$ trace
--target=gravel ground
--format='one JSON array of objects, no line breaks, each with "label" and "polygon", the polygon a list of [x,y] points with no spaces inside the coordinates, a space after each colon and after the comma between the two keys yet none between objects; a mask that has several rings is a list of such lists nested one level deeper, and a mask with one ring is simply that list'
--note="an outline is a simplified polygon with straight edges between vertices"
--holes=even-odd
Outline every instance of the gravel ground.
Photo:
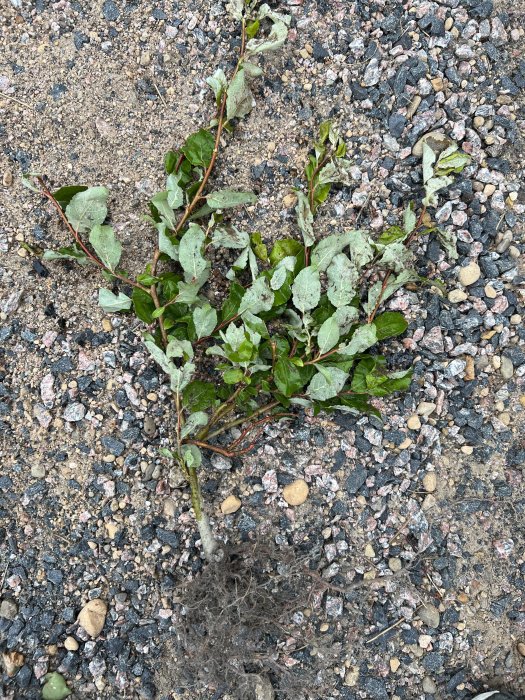
[{"label": "gravel ground", "polygon": [[[266,80],[256,89],[257,108],[242,126],[221,163],[219,181],[258,192],[259,204],[238,223],[249,228],[251,216],[266,238],[295,232],[291,194],[318,123],[331,115],[347,135],[357,186],[337,193],[318,220],[321,234],[359,221],[376,231],[396,221],[403,203],[420,191],[421,175],[412,148],[423,134],[436,129],[453,136],[472,157],[472,163],[449,191],[449,200],[435,215],[442,227],[458,234],[460,259],[452,266],[433,239],[420,245],[420,272],[443,278],[447,290],[403,291],[388,306],[405,311],[411,322],[407,334],[390,348],[392,365],[416,367],[412,390],[382,406],[383,418],[321,417],[267,430],[265,443],[242,463],[219,459],[207,464],[205,490],[218,531],[233,542],[263,534],[281,546],[292,544],[309,553],[325,582],[313,594],[310,608],[294,619],[299,633],[308,620],[319,637],[305,648],[282,647],[281,664],[312,666],[316,647],[327,638],[338,655],[320,675],[329,692],[304,692],[310,700],[346,699],[460,700],[495,682],[525,696],[525,660],[517,646],[525,641],[525,501],[523,490],[525,459],[525,359],[523,233],[524,9],[520,2],[497,3],[490,0],[354,0],[289,0],[278,5],[293,15],[290,42],[266,62]],[[170,421],[169,391],[140,345],[140,328],[121,318],[107,318],[95,304],[97,285],[77,267],[40,262],[30,248],[55,247],[66,239],[53,214],[17,182],[22,169],[48,174],[55,184],[107,184],[111,189],[112,220],[124,242],[127,267],[136,270],[154,243],[142,217],[149,196],[162,187],[162,153],[207,120],[211,106],[204,79],[219,65],[230,66],[238,37],[220,1],[179,2],[3,0],[0,27],[0,319],[0,651],[22,653],[25,662],[16,675],[0,677],[0,698],[40,698],[42,678],[49,669],[61,671],[77,698],[172,698],[185,696],[166,683],[165,669],[173,663],[164,644],[176,633],[180,612],[174,593],[179,582],[202,567],[185,489],[157,455]],[[76,622],[80,610],[95,598],[104,600],[102,631],[92,639]],[[311,485],[307,502],[294,510],[284,502],[281,488],[300,476]],[[235,514],[223,516],[219,505],[233,494],[243,503]],[[344,594],[339,589],[361,580],[364,586]],[[199,698],[228,698],[212,688]]]}]

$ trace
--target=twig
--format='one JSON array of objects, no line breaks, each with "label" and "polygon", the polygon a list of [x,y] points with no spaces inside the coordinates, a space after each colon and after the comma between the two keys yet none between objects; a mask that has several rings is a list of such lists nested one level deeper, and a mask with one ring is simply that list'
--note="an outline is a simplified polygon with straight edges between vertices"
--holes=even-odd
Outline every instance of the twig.
[{"label": "twig", "polygon": [[0,92],[0,97],[1,97],[14,102],[34,112],[34,108],[30,105],[14,97],[2,92]]},{"label": "twig", "polygon": [[[375,635],[371,638],[365,641],[365,644],[369,644],[388,633],[390,631],[394,629],[404,622],[406,622],[406,618],[400,618],[394,623],[380,632]],[[415,610],[416,613],[424,605],[419,605]]]},{"label": "twig", "polygon": [[154,87],[160,99],[166,108],[168,106],[156,83],[154,81],[153,83]]},{"label": "twig", "polygon": [[9,567],[9,563],[7,563],[3,573],[1,582],[0,583],[0,594],[2,593],[4,586],[7,573]]}]

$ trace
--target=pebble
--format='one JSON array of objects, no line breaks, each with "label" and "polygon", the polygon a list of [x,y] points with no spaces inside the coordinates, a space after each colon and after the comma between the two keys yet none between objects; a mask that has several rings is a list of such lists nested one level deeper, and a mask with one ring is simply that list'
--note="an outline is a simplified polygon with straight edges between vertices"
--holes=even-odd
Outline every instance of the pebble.
[{"label": "pebble", "polygon": [[514,367],[512,362],[510,358],[506,356],[501,356],[500,372],[504,379],[508,380],[513,377],[514,371]]},{"label": "pebble", "polygon": [[429,627],[434,628],[438,628],[440,623],[440,614],[438,609],[434,605],[430,604],[425,604],[419,609],[418,613],[418,617]]},{"label": "pebble", "polygon": [[437,487],[437,479],[436,472],[427,472],[423,478],[423,487],[427,493],[434,493]]},{"label": "pebble", "polygon": [[400,571],[402,568],[402,562],[400,558],[398,557],[390,557],[388,561],[388,565],[391,571],[395,573],[396,572]]},{"label": "pebble", "polygon": [[45,477],[46,473],[45,467],[40,463],[32,465],[31,470],[31,476],[35,478],[41,478]]},{"label": "pebble", "polygon": [[2,178],[2,185],[7,188],[7,187],[11,187],[13,183],[13,176],[11,172],[9,171],[5,171]]},{"label": "pebble", "polygon": [[481,271],[479,266],[476,262],[471,262],[466,266],[461,268],[459,272],[458,278],[460,283],[464,286],[470,286],[476,283],[479,279],[481,275]]},{"label": "pebble", "polygon": [[468,298],[468,294],[462,290],[456,289],[449,292],[448,296],[448,300],[453,303],[460,303],[464,301]]},{"label": "pebble", "polygon": [[11,599],[4,599],[0,604],[0,618],[6,618],[4,619],[14,620],[18,613],[18,608],[16,603]]},{"label": "pebble", "polygon": [[283,498],[289,505],[296,506],[300,505],[306,501],[309,493],[309,488],[307,483],[302,479],[298,479],[283,488]]},{"label": "pebble", "polygon": [[426,676],[423,680],[422,684],[422,688],[424,692],[428,694],[433,695],[437,693],[438,689],[437,685],[431,677]]},{"label": "pebble", "polygon": [[432,402],[423,401],[419,403],[417,409],[417,413],[421,416],[427,417],[433,413],[437,409],[437,404]]},{"label": "pebble", "polygon": [[393,673],[397,672],[401,664],[400,660],[396,657],[392,657],[389,662],[390,668]]},{"label": "pebble", "polygon": [[225,515],[232,514],[238,511],[242,504],[240,499],[234,495],[229,495],[221,504],[221,512]]},{"label": "pebble", "polygon": [[410,416],[407,421],[407,427],[411,430],[419,430],[421,427],[421,423],[420,419],[418,415],[414,414],[415,415]]},{"label": "pebble", "polygon": [[84,405],[80,403],[72,403],[67,405],[64,411],[63,416],[64,420],[68,422],[76,422],[80,421],[84,418],[86,413],[86,409]]},{"label": "pebble", "polygon": [[517,645],[517,650],[521,656],[525,657],[525,643],[523,642],[519,642]]},{"label": "pebble", "polygon": [[94,638],[99,636],[104,626],[107,613],[107,605],[101,598],[96,598],[89,601],[81,610],[78,617],[78,622],[88,635]]},{"label": "pebble", "polygon": [[412,154],[421,158],[423,151],[423,143],[426,142],[436,153],[440,153],[453,143],[452,139],[443,133],[436,130],[428,133],[421,137],[416,143],[412,149]]},{"label": "pebble", "polygon": [[68,636],[64,641],[64,647],[69,651],[74,651],[78,650],[79,646],[79,644],[77,640],[73,637],[72,636]]}]

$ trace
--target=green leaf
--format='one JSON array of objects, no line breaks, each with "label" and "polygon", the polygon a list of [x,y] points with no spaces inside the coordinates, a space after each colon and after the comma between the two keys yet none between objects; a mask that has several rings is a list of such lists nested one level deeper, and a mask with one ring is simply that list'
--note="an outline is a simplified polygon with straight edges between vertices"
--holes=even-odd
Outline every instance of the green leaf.
[{"label": "green leaf", "polygon": [[166,351],[166,355],[168,359],[175,358],[182,358],[186,360],[193,359],[194,353],[193,347],[190,341],[172,336],[170,336]]},{"label": "green leaf", "polygon": [[408,235],[407,231],[397,226],[391,226],[383,232],[377,241],[378,244],[386,246],[391,244],[397,241],[401,241],[406,239]]},{"label": "green leaf", "polygon": [[353,356],[362,353],[372,346],[377,342],[377,331],[375,325],[371,324],[364,324],[357,328],[348,344],[338,349],[339,354]]},{"label": "green leaf", "polygon": [[200,129],[199,131],[189,136],[181,150],[190,163],[195,166],[208,167],[212,159],[215,142],[215,139],[212,133],[206,129]]},{"label": "green leaf", "polygon": [[170,207],[176,209],[182,206],[184,202],[184,193],[179,184],[181,173],[177,174],[170,174],[167,178],[167,202]]},{"label": "green leaf", "polygon": [[276,241],[269,256],[270,262],[274,267],[282,260],[287,257],[296,256],[304,250],[303,245],[295,239],[285,238]]},{"label": "green leaf", "polygon": [[67,206],[75,195],[88,189],[87,186],[64,186],[52,193],[54,198],[59,204],[63,211]]},{"label": "green leaf", "polygon": [[165,226],[170,229],[174,229],[176,225],[176,218],[174,210],[168,203],[168,191],[158,192],[150,201],[152,205],[156,208]]},{"label": "green leaf", "polygon": [[187,385],[183,392],[183,406],[189,411],[201,411],[209,408],[214,405],[216,398],[216,389],[214,384],[200,380],[194,380]]},{"label": "green leaf", "polygon": [[107,215],[107,201],[109,194],[108,188],[103,187],[92,187],[77,193],[71,199],[65,210],[66,216],[73,229],[80,233],[89,232],[93,226],[103,223]]},{"label": "green leaf", "polygon": [[[257,345],[261,337],[267,339],[270,337],[266,325],[262,319],[248,311],[243,313],[243,323],[252,341]],[[255,340],[255,335],[259,336],[259,340]]]},{"label": "green leaf", "polygon": [[208,336],[213,332],[217,324],[217,311],[208,303],[203,306],[195,308],[193,314],[193,320],[198,340],[203,337]]},{"label": "green leaf", "polygon": [[223,379],[226,384],[236,384],[242,382],[245,378],[245,374],[241,369],[237,368],[233,368],[226,370],[223,374]]},{"label": "green leaf", "polygon": [[406,234],[409,235],[414,230],[417,221],[416,216],[413,209],[413,203],[411,202],[406,208],[404,212],[403,219],[403,227]]},{"label": "green leaf", "polygon": [[339,341],[340,336],[339,325],[335,317],[336,316],[331,316],[320,327],[317,338],[317,343],[320,353],[323,354],[332,349]]},{"label": "green leaf", "polygon": [[240,303],[238,311],[239,315],[249,310],[253,314],[257,314],[264,311],[269,311],[272,307],[274,300],[274,292],[269,287],[266,277],[259,277],[245,293]]},{"label": "green leaf", "polygon": [[264,262],[268,262],[268,255],[267,248],[262,239],[261,232],[253,232],[250,237],[251,244],[254,252],[257,257]]},{"label": "green leaf", "polygon": [[88,262],[88,258],[82,249],[77,244],[71,245],[73,246],[59,248],[58,251],[46,250],[43,254],[42,259],[50,261],[57,260],[70,260],[75,261],[81,264],[85,264]]},{"label": "green leaf", "polygon": [[413,372],[411,368],[410,369],[381,375],[371,374],[366,376],[367,394],[374,396],[381,397],[389,395],[397,391],[406,391],[410,386]]},{"label": "green leaf", "polygon": [[356,293],[356,289],[359,278],[359,273],[356,267],[344,253],[338,253],[333,259],[327,271],[328,284],[327,289],[327,295],[330,301],[336,308],[344,306],[350,305]]},{"label": "green leaf", "polygon": [[457,144],[453,144],[439,154],[434,170],[436,175],[447,175],[450,173],[459,173],[468,165],[471,159],[469,155],[459,150]]},{"label": "green leaf", "polygon": [[436,155],[432,148],[428,145],[426,141],[423,141],[422,146],[422,158],[423,180],[425,184],[433,177],[434,173],[434,169],[433,167],[436,160]]},{"label": "green leaf", "polygon": [[227,120],[230,121],[235,118],[242,118],[249,114],[252,109],[253,103],[253,97],[250,89],[246,81],[244,69],[241,68],[230,83],[227,93],[226,108]]},{"label": "green leaf", "polygon": [[323,406],[323,410],[338,410],[355,414],[364,413],[373,415],[381,419],[381,414],[375,407],[371,405],[366,397],[361,395],[354,395],[346,396],[342,395],[335,398],[328,402],[329,406]]},{"label": "green leaf", "polygon": [[258,66],[252,63],[244,61],[242,65],[246,75],[250,78],[260,77],[263,73],[262,69]]},{"label": "green leaf", "polygon": [[89,236],[89,241],[103,264],[111,270],[115,270],[120,260],[122,252],[122,245],[116,238],[112,227],[96,224],[91,230]]},{"label": "green leaf", "polygon": [[295,211],[296,212],[297,222],[303,236],[304,243],[306,247],[311,247],[315,242],[315,237],[313,227],[313,215],[308,198],[303,192],[298,191],[297,194],[298,200]]},{"label": "green leaf", "polygon": [[119,291],[118,295],[116,295],[108,289],[100,288],[98,295],[98,302],[104,311],[109,312],[116,312],[131,309],[132,299],[123,293]]},{"label": "green leaf", "polygon": [[227,79],[225,74],[223,70],[219,68],[215,72],[214,74],[206,79],[206,81],[213,91],[216,99],[219,104],[220,99],[227,86]]},{"label": "green leaf", "polygon": [[252,22],[246,26],[246,34],[248,38],[249,39],[250,39],[254,38],[257,34],[259,30],[260,26],[260,22],[257,18],[256,20]]},{"label": "green leaf", "polygon": [[209,206],[213,209],[221,210],[246,204],[251,204],[257,201],[257,197],[253,193],[247,192],[241,192],[229,190],[221,190],[207,195],[206,199]]},{"label": "green leaf", "polygon": [[150,295],[146,292],[138,288],[133,288],[132,299],[135,315],[141,320],[148,324],[152,323],[153,320],[152,315],[155,309],[155,305]]},{"label": "green leaf", "polygon": [[181,430],[181,438],[184,438],[194,433],[198,428],[203,427],[208,423],[209,418],[207,414],[203,411],[199,411],[190,414],[187,418]]},{"label": "green leaf", "polygon": [[321,286],[320,282],[319,271],[310,266],[300,271],[292,285],[293,301],[294,306],[303,314],[308,311],[316,307],[319,301],[321,294]]},{"label": "green leaf", "polygon": [[350,257],[355,266],[360,269],[370,262],[374,257],[374,251],[372,245],[372,241],[370,237],[366,232],[360,230],[350,231],[351,234],[349,242],[350,252]]},{"label": "green leaf", "polygon": [[189,225],[188,229],[181,239],[179,247],[179,261],[185,273],[185,281],[190,283],[200,280],[209,267],[209,262],[203,257],[202,252],[205,239],[205,235],[202,229],[194,223]]},{"label": "green leaf", "polygon": [[328,267],[336,255],[340,253],[350,242],[351,232],[347,232],[340,234],[333,234],[328,236],[323,239],[313,248],[311,258],[311,265],[322,272],[326,271]]},{"label": "green leaf", "polygon": [[399,312],[385,312],[374,319],[373,323],[376,328],[377,341],[381,341],[387,338],[403,334],[407,330],[408,324],[404,316]]},{"label": "green leaf", "polygon": [[338,368],[329,366],[328,367],[317,365],[319,371],[314,375],[307,389],[307,394],[311,399],[323,401],[337,396],[342,390],[348,377],[348,373]]},{"label": "green leaf", "polygon": [[67,685],[63,676],[57,672],[53,672],[51,673],[47,673],[44,677],[45,682],[42,688],[42,700],[63,700],[72,694]]},{"label": "green leaf", "polygon": [[201,466],[202,462],[202,456],[201,452],[197,446],[192,444],[183,444],[181,448],[183,455],[184,461],[187,467],[191,469],[195,469]]},{"label": "green leaf", "polygon": [[315,371],[312,365],[302,367],[298,367],[287,357],[283,354],[276,362],[273,375],[274,381],[279,391],[286,397],[290,397],[301,390],[310,379]]},{"label": "green leaf", "polygon": [[234,317],[238,312],[241,301],[245,292],[244,288],[236,282],[232,282],[230,286],[229,295],[222,307],[221,312],[221,321],[225,321]]},{"label": "green leaf", "polygon": [[178,159],[178,154],[172,150],[165,153],[164,160],[164,164],[165,170],[168,175],[174,172]]},{"label": "green leaf", "polygon": [[175,238],[169,236],[166,231],[166,225],[161,222],[158,226],[158,243],[159,251],[169,256],[172,260],[177,261],[179,260],[179,245],[175,242]]}]

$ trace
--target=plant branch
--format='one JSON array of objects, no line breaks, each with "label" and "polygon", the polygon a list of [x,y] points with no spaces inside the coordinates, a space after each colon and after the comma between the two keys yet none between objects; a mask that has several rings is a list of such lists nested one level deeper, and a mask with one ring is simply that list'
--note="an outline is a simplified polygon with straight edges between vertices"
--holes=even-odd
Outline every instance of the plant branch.
[{"label": "plant branch", "polygon": [[236,426],[249,421],[255,417],[263,413],[271,411],[274,408],[280,405],[278,401],[274,401],[260,407],[256,410],[249,416],[245,416],[234,420],[211,433],[206,438],[211,439],[227,431]]},{"label": "plant branch", "polygon": [[132,280],[109,268],[93,253],[89,250],[82,240],[79,233],[73,228],[59,203],[45,184],[41,177],[36,178],[40,186],[43,196],[49,200],[56,209],[65,225],[74,238],[76,242],[90,260],[106,272],[125,283],[149,293],[149,289],[139,283]]}]

